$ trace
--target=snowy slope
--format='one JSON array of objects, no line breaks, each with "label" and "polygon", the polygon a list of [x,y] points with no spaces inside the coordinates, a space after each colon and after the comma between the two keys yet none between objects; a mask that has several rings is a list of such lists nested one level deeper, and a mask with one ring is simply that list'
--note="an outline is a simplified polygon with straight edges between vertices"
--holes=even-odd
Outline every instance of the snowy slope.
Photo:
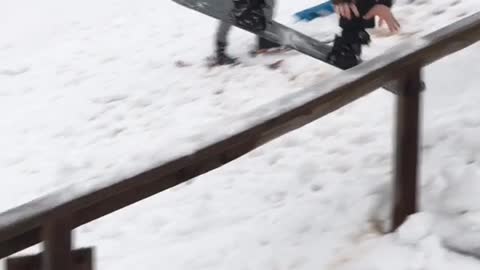
[{"label": "snowy slope", "polygon": [[[389,187],[391,172],[393,97],[386,92],[377,92],[322,119],[263,147],[227,166],[79,229],[77,236],[77,245],[96,245],[99,269],[227,269],[424,269],[479,268],[479,262],[449,252],[442,247],[439,238],[468,248],[478,243],[475,224],[479,224],[478,179],[478,104],[479,44],[426,68],[427,81],[424,148],[422,174],[422,213],[415,216],[397,233],[384,236],[378,233],[378,226],[388,220]],[[134,1],[0,0],[0,113],[5,116],[0,119],[0,162],[2,185],[0,192],[0,210],[4,210],[71,183],[92,184],[134,173],[194,147],[209,136],[213,125],[340,72],[313,59],[292,52],[286,55],[251,59],[245,55],[255,39],[250,34],[237,30],[232,32],[230,52],[244,60],[245,66],[208,70],[203,66],[205,57],[211,53],[215,21],[167,1],[138,0]],[[397,36],[388,36],[380,28],[373,32],[374,44],[365,51],[368,59],[412,35],[423,35],[479,10],[478,0],[398,0],[395,9],[403,26],[403,32]],[[311,0],[280,1],[276,16],[279,20],[320,39],[328,39],[337,30],[334,16],[305,24],[291,24],[291,13],[318,2]],[[272,70],[264,66],[282,57],[286,62],[280,69]],[[183,61],[187,66],[178,68],[177,61]],[[458,238],[459,227],[465,238]]]}]

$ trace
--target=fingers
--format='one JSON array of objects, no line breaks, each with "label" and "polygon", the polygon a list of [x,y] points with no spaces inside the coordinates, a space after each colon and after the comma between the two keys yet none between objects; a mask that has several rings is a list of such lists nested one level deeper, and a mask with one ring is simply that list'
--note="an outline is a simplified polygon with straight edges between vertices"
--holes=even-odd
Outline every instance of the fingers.
[{"label": "fingers", "polygon": [[355,4],[351,3],[353,4],[350,4],[350,11],[351,9],[356,17],[360,17],[360,14]]},{"label": "fingers", "polygon": [[389,25],[389,28],[391,32],[396,32],[400,30],[400,25],[397,20],[393,17],[391,17],[391,21]]},{"label": "fingers", "polygon": [[399,31],[401,27],[400,24],[396,19],[396,18],[392,16],[392,17],[394,21],[395,29],[396,27],[395,31]]},{"label": "fingers", "polygon": [[387,25],[391,33],[392,32],[398,32],[400,29],[400,25],[396,19],[392,16],[388,16],[387,18],[382,18],[382,19]]},{"label": "fingers", "polygon": [[351,18],[351,14],[350,10],[349,5],[345,4],[342,4],[341,7],[342,16],[350,20]]},{"label": "fingers", "polygon": [[352,12],[354,16],[359,17],[360,15],[360,14],[355,4],[351,3],[352,4],[340,4],[335,6],[335,10],[338,15],[345,18],[350,19],[348,20],[352,19]]},{"label": "fingers", "polygon": [[396,19],[393,15],[388,7],[380,5],[376,5],[378,6],[373,7],[363,18],[367,20],[371,19],[375,17],[379,17],[380,19],[380,27],[384,23],[386,23],[388,27],[391,32],[395,32],[399,31],[400,27],[400,25]]},{"label": "fingers", "polygon": [[370,9],[367,13],[367,14],[364,15],[363,18],[367,20],[371,19],[376,16],[378,12],[377,11],[375,8]]}]

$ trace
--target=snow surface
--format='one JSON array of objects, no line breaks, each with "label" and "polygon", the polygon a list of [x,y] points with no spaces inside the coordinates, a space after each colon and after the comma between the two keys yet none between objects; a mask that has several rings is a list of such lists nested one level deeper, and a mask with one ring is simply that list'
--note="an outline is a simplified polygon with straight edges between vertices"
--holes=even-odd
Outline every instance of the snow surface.
[{"label": "snow surface", "polygon": [[[224,167],[80,228],[76,232],[76,246],[96,246],[98,269],[358,269],[478,269],[480,261],[448,251],[443,245],[480,253],[480,183],[480,138],[479,101],[480,45],[475,45],[428,67],[425,72],[428,88],[425,94],[424,136],[422,146],[421,212],[411,217],[397,232],[385,235],[380,232],[389,222],[394,96],[384,91],[378,91],[318,121],[279,139]],[[341,71],[292,51],[281,56],[249,58],[247,52],[254,42],[254,36],[239,30],[232,31],[230,53],[240,57],[244,64],[234,68],[205,69],[204,58],[212,52],[212,38],[216,21],[168,1],[138,0],[69,1],[61,0],[0,0],[0,113],[5,116],[0,119],[0,165],[1,171],[0,212],[71,184],[87,188],[130,175],[192,150],[215,135],[233,131],[220,129],[215,125],[331,77]],[[479,0],[396,0],[395,10],[403,27],[400,35],[390,36],[385,29],[372,30],[373,45],[365,50],[367,60],[410,37],[421,36],[480,10]],[[319,39],[330,39],[337,29],[335,15],[306,23],[293,23],[292,13],[319,2],[311,0],[279,1],[276,16],[278,20]],[[273,70],[265,66],[279,59],[286,60],[280,68]],[[252,119],[244,119],[237,126],[249,125]]]}]

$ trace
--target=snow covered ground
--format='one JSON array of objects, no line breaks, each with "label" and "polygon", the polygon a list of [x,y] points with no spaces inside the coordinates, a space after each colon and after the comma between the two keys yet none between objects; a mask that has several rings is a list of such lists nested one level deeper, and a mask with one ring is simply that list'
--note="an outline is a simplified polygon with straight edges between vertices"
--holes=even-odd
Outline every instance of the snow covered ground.
[{"label": "snow covered ground", "polygon": [[[397,232],[383,236],[377,228],[388,221],[392,144],[394,97],[387,92],[378,91],[306,127],[281,138],[222,168],[78,229],[77,246],[92,245],[97,247],[98,269],[337,269],[479,269],[479,261],[446,251],[441,242],[471,250],[480,246],[480,183],[479,99],[480,46],[476,45],[432,65],[426,69],[428,90],[425,94],[425,105],[422,168],[422,212],[414,216]],[[84,1],[47,0],[0,0],[0,141],[0,212],[72,183],[90,184],[136,172],[196,146],[208,137],[215,124],[334,75],[339,71],[306,56],[291,52],[283,56],[248,58],[247,52],[254,42],[254,36],[239,30],[232,31],[230,53],[240,57],[244,65],[233,68],[204,68],[204,58],[211,53],[215,21],[165,0],[139,0],[134,2],[122,0]],[[404,39],[425,34],[480,10],[479,0],[397,0],[395,10],[403,27],[401,35],[389,36],[383,28],[373,31],[374,44],[366,50],[366,58],[371,58]],[[319,2],[312,0],[278,1],[277,19],[319,39],[330,39],[337,29],[335,16],[304,24],[293,24],[291,14]],[[279,69],[271,70],[265,66],[279,59],[286,61]]]}]

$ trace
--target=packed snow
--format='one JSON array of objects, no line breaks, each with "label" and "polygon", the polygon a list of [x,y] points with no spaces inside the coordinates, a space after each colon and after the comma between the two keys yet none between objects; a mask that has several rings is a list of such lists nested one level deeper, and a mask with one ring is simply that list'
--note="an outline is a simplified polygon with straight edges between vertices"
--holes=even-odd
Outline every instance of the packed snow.
[{"label": "packed snow", "polygon": [[[421,179],[421,212],[412,216],[395,233],[381,233],[389,225],[395,97],[386,91],[379,90],[305,127],[280,138],[219,169],[79,228],[75,234],[76,246],[96,246],[97,269],[269,269],[276,270],[339,269],[343,270],[478,269],[480,261],[460,253],[480,254],[480,138],[479,101],[480,48],[477,44],[425,68],[427,88],[424,100]],[[72,184],[86,188],[134,174],[194,149],[218,134],[232,132],[216,125],[229,119],[237,119],[239,126],[248,126],[254,118],[238,119],[241,115],[338,74],[339,70],[297,52],[250,58],[247,52],[254,45],[255,36],[237,29],[231,31],[229,53],[240,58],[241,66],[207,69],[204,59],[213,52],[213,36],[217,21],[166,0],[101,0],[68,1],[62,0],[0,0],[0,135],[0,165],[1,171],[0,212]],[[405,40],[420,37],[480,10],[479,0],[397,0],[393,9],[403,27],[401,33],[391,36],[385,28],[371,30],[373,44],[365,50],[365,60],[370,59]],[[334,15],[307,23],[294,22],[293,13],[319,2],[312,0],[278,1],[275,19],[321,40],[329,40],[338,29]],[[268,66],[281,59],[285,60],[276,70]],[[21,253],[37,251],[36,247]]]}]

